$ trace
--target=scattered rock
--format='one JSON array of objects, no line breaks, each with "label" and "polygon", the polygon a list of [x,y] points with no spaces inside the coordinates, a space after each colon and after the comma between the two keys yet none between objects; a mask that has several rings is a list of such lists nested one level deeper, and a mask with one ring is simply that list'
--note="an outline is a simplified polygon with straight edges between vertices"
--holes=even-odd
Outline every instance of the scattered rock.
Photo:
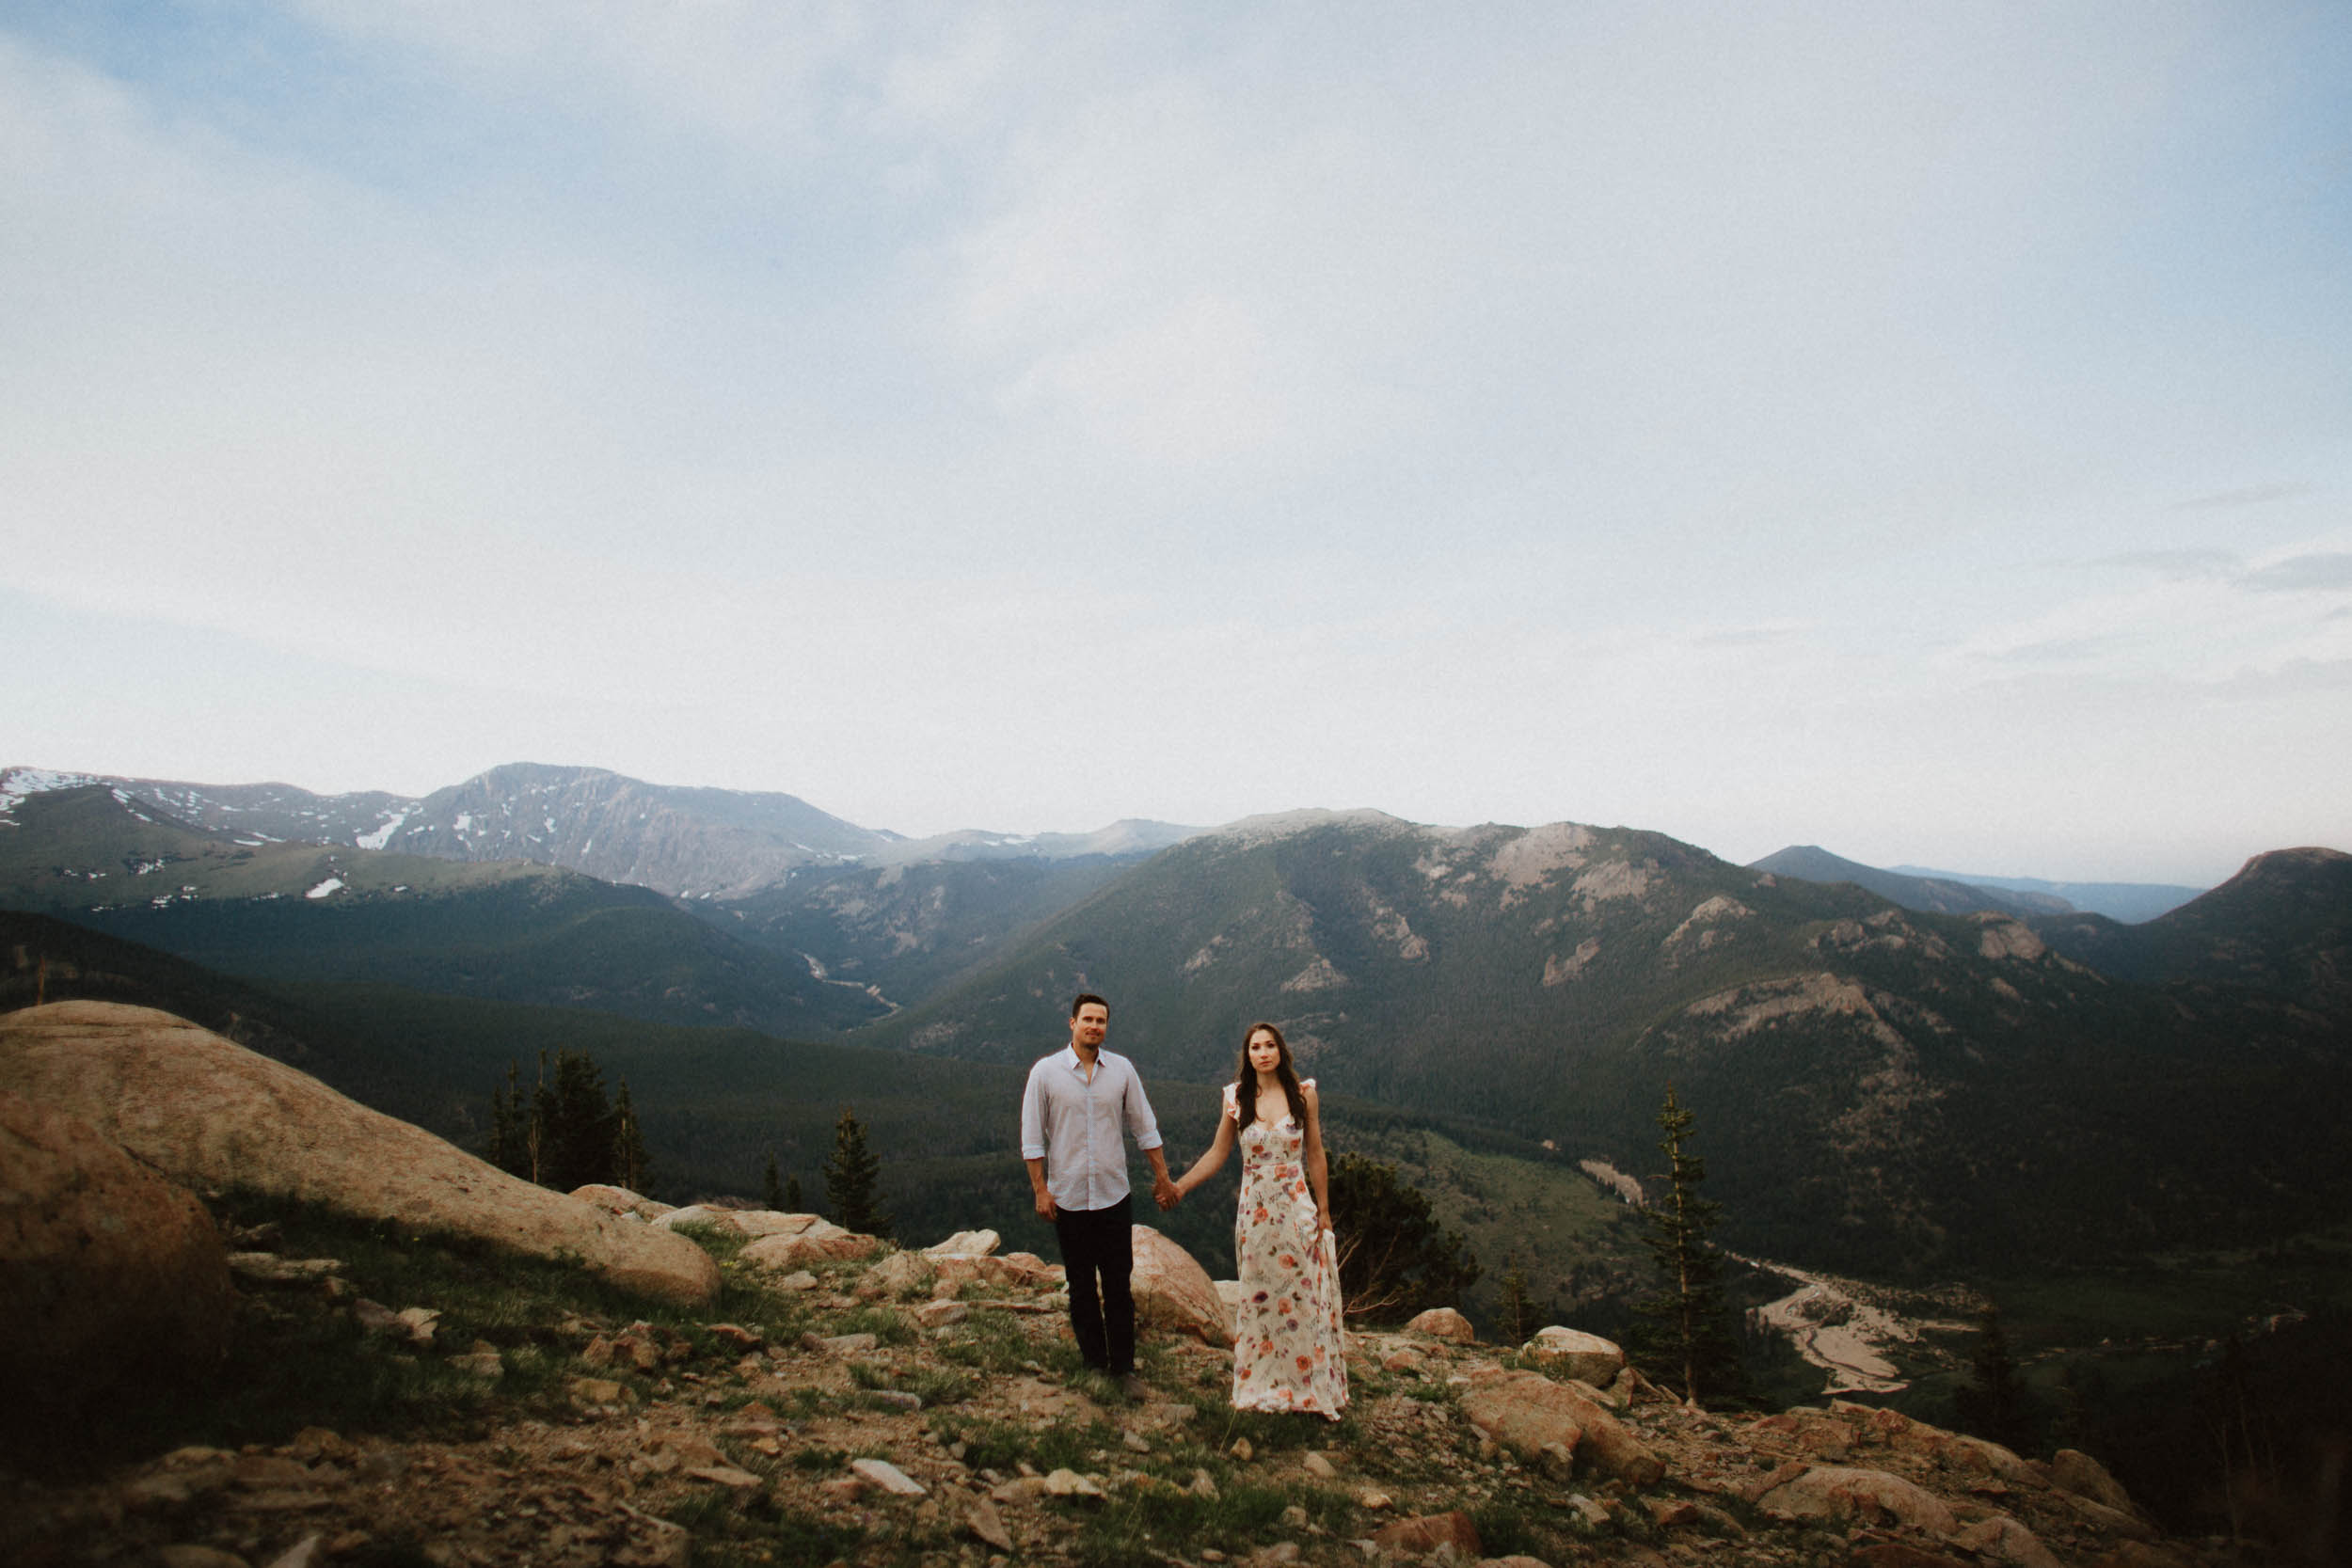
[{"label": "scattered rock", "polygon": [[[764,1484],[757,1475],[727,1464],[696,1465],[682,1471],[686,1476],[718,1484],[741,1492],[755,1491]],[[881,1463],[876,1460],[862,1463]]]},{"label": "scattered rock", "polygon": [[1381,1362],[1383,1370],[1395,1373],[1420,1373],[1427,1359],[1425,1354],[1409,1346],[1391,1351]]},{"label": "scattered rock", "polygon": [[323,1558],[324,1532],[313,1531],[305,1536],[293,1546],[269,1561],[265,1568],[311,1568]]},{"label": "scattered rock", "polygon": [[476,1340],[470,1353],[450,1357],[450,1365],[475,1377],[489,1381],[496,1381],[503,1377],[506,1370],[501,1352],[485,1341]]},{"label": "scattered rock", "polygon": [[985,1496],[971,1497],[963,1506],[962,1517],[965,1529],[977,1540],[1000,1552],[1010,1553],[1015,1544],[993,1501]]},{"label": "scattered rock", "polygon": [[341,1260],[326,1259],[290,1259],[267,1252],[239,1252],[227,1255],[230,1273],[240,1281],[252,1284],[278,1286],[308,1286],[339,1274],[344,1266]]},{"label": "scattered rock", "polygon": [[765,1338],[762,1334],[731,1323],[718,1323],[708,1325],[707,1332],[729,1348],[742,1352],[756,1352],[764,1346]]},{"label": "scattered rock", "polygon": [[1992,1560],[2012,1564],[2016,1568],[2064,1568],[2058,1560],[2028,1528],[2006,1514],[1998,1513],[1960,1529],[1946,1532],[1953,1544]]},{"label": "scattered rock", "polygon": [[1064,1468],[1057,1468],[1043,1478],[1043,1491],[1053,1497],[1101,1499],[1105,1496],[1100,1485],[1090,1477]]},{"label": "scattered rock", "polygon": [[929,1291],[935,1272],[935,1265],[924,1253],[893,1252],[867,1269],[855,1292],[863,1299],[913,1295]]},{"label": "scattered rock", "polygon": [[566,1392],[574,1404],[594,1408],[615,1408],[637,1402],[637,1395],[627,1385],[608,1379],[579,1377],[569,1381]]},{"label": "scattered rock", "polygon": [[885,1493],[899,1497],[919,1497],[927,1495],[927,1489],[888,1461],[875,1458],[863,1458],[852,1461],[850,1467],[853,1472]]},{"label": "scattered rock", "polygon": [[752,1242],[739,1252],[738,1259],[748,1266],[777,1273],[792,1273],[813,1262],[852,1260],[867,1258],[885,1244],[876,1238],[853,1233],[815,1216],[803,1216],[814,1222],[799,1230],[773,1233]]},{"label": "scattered rock", "polygon": [[1463,1561],[1476,1561],[1483,1554],[1475,1526],[1468,1513],[1460,1511],[1400,1519],[1379,1529],[1370,1539],[1380,1552],[1397,1555],[1424,1556],[1449,1547]]},{"label": "scattered rock", "polygon": [[1303,1467],[1309,1475],[1320,1481],[1332,1481],[1338,1479],[1338,1470],[1323,1453],[1313,1450],[1308,1450],[1303,1461]]}]

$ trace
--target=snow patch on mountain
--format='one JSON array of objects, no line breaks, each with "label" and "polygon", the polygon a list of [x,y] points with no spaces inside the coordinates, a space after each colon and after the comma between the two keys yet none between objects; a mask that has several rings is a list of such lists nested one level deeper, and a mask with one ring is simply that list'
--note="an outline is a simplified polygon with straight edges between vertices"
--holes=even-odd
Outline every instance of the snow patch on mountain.
[{"label": "snow patch on mountain", "polygon": [[381,850],[386,847],[391,837],[414,813],[410,811],[401,811],[390,816],[373,832],[358,836],[355,841],[356,847],[366,849]]}]

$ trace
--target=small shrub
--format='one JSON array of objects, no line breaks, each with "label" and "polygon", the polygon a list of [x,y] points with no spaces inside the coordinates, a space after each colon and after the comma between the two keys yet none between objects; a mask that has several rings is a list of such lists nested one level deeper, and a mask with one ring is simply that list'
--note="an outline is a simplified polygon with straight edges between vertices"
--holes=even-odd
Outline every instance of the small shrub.
[{"label": "small shrub", "polygon": [[794,1469],[812,1474],[828,1473],[847,1465],[850,1456],[844,1450],[814,1445],[799,1449],[788,1457],[787,1462]]}]

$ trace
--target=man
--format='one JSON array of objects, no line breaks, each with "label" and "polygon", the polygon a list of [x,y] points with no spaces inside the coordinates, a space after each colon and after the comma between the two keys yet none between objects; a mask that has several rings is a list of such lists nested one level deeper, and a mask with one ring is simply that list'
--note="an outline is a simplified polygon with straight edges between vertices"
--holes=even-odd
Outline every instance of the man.
[{"label": "man", "polygon": [[1133,1259],[1131,1196],[1123,1132],[1131,1132],[1153,1171],[1155,1201],[1171,1208],[1178,1195],[1168,1170],[1160,1134],[1139,1077],[1128,1058],[1103,1050],[1108,1017],[1107,1003],[1098,995],[1083,992],[1071,1004],[1069,1048],[1037,1061],[1028,1077],[1022,1105],[1021,1140],[1038,1213],[1053,1223],[1068,1279],[1071,1323],[1085,1365],[1117,1378],[1132,1399],[1145,1392],[1135,1373],[1134,1307],[1130,1285]]}]

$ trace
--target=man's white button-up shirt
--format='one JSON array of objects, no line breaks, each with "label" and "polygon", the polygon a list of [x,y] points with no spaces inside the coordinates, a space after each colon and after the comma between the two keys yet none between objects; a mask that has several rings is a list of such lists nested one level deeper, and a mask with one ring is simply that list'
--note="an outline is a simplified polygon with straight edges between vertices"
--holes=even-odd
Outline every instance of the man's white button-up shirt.
[{"label": "man's white button-up shirt", "polygon": [[1121,1131],[1132,1132],[1140,1151],[1159,1148],[1163,1142],[1139,1077],[1128,1058],[1101,1050],[1089,1083],[1075,1047],[1068,1047],[1034,1064],[1024,1093],[1021,1122],[1023,1158],[1045,1160],[1047,1189],[1057,1206],[1079,1212],[1110,1208],[1131,1191]]}]

